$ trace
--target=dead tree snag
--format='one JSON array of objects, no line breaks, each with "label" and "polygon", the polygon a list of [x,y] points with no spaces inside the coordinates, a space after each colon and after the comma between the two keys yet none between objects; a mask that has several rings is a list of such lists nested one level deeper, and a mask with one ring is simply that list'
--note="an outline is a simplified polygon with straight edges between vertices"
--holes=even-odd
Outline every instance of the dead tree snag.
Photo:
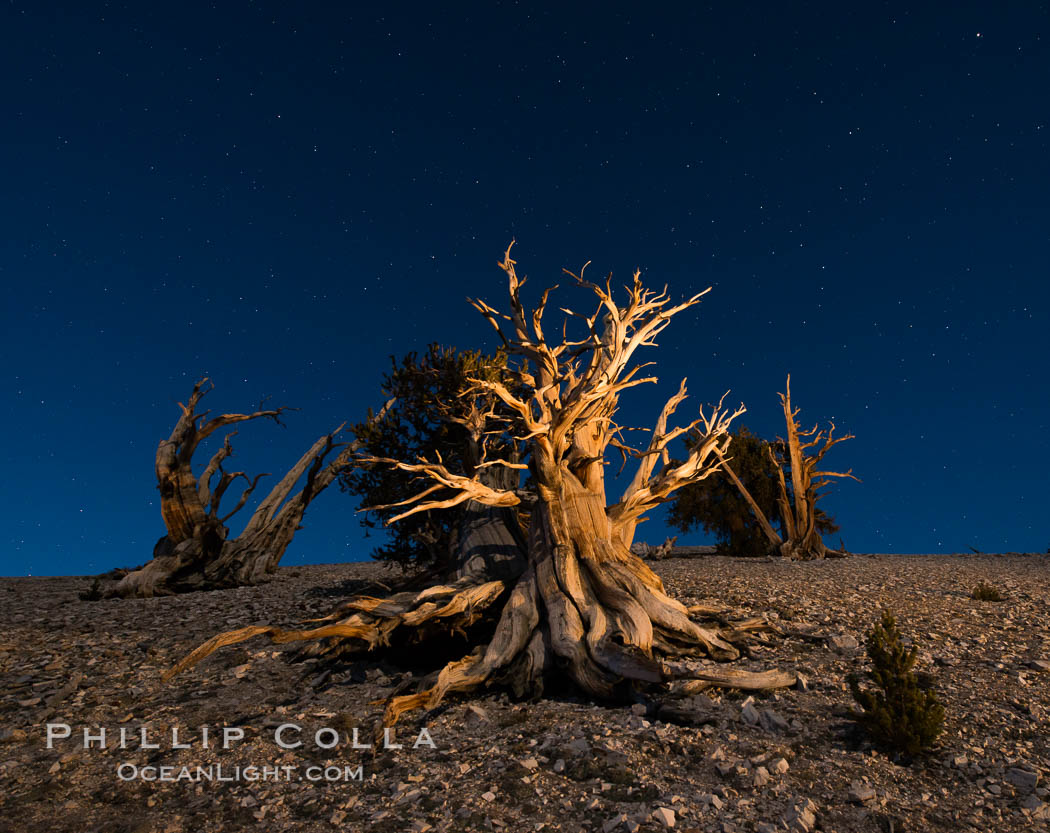
[{"label": "dead tree snag", "polygon": [[[590,695],[609,699],[632,687],[663,686],[689,676],[689,691],[708,685],[765,688],[792,684],[794,674],[706,673],[702,680],[672,661],[700,651],[723,661],[739,657],[734,641],[769,625],[759,618],[725,628],[696,623],[685,606],[666,595],[660,578],[630,550],[636,527],[644,515],[684,485],[715,473],[728,443],[728,425],[744,408],[728,413],[719,406],[684,427],[668,428],[668,420],[686,396],[685,383],[663,407],[646,448],[631,448],[623,442],[615,417],[621,392],[656,380],[639,374],[646,366],[633,362],[638,349],[651,346],[673,316],[698,303],[706,290],[679,304],[644,287],[637,271],[623,303],[614,300],[610,279],[600,286],[568,272],[570,279],[597,297],[597,310],[588,317],[565,310],[568,319],[582,322],[582,336],[573,341],[562,328],[560,341],[550,342],[542,319],[552,289],[543,292],[537,307],[528,313],[520,295],[521,285],[509,247],[500,265],[509,280],[510,312],[503,314],[479,299],[470,301],[498,332],[509,355],[516,360],[514,389],[496,379],[476,379],[476,390],[496,397],[514,416],[509,432],[527,446],[527,463],[485,458],[484,447],[472,475],[450,472],[441,459],[412,462],[371,457],[360,463],[395,466],[418,476],[422,486],[393,521],[420,512],[468,503],[498,511],[520,508],[521,493],[485,475],[489,470],[529,470],[537,490],[521,540],[523,571],[507,579],[470,574],[419,593],[400,593],[386,599],[354,597],[316,627],[304,631],[257,627],[221,634],[196,650],[169,672],[169,677],[223,646],[262,634],[277,642],[331,638],[319,651],[338,652],[380,647],[400,638],[441,637],[487,617],[493,625],[489,641],[431,676],[421,691],[391,699],[383,721],[389,726],[406,710],[435,707],[447,695],[500,681],[518,693],[540,691],[548,675],[564,674]],[[637,471],[621,498],[610,502],[606,495],[605,455],[610,445],[637,462]],[[703,435],[683,463],[670,460],[668,443],[697,427]],[[477,427],[501,432],[508,429],[483,417]]]},{"label": "dead tree snag", "polygon": [[[254,584],[271,577],[300,524],[310,501],[328,486],[354,453],[356,447],[335,442],[342,426],[319,438],[260,503],[240,535],[230,540],[226,522],[245,505],[264,474],[249,477],[244,471],[226,472],[224,464],[233,454],[231,439],[237,432],[230,432],[198,476],[193,472],[193,457],[201,442],[222,427],[258,419],[278,421],[287,408],[260,409],[248,414],[224,414],[208,419],[209,411],[196,413],[200,399],[214,387],[204,388],[207,378],[196,384],[170,436],[158,444],[155,467],[166,534],[157,542],[151,562],[123,577],[109,595],[147,597],[197,590]],[[219,508],[229,487],[242,479],[245,485],[233,509],[223,514]],[[325,460],[336,447],[344,449],[326,465]],[[305,484],[295,495],[291,494],[305,473]]]},{"label": "dead tree snag", "polygon": [[814,559],[843,554],[827,549],[817,528],[817,502],[823,494],[820,490],[831,483],[831,478],[848,478],[858,480],[850,470],[839,472],[817,470],[818,465],[832,446],[855,437],[851,433],[834,439],[835,424],[830,422],[827,431],[816,429],[802,430],[797,420],[799,409],[792,407],[789,374],[785,393],[779,394],[785,418],[787,439],[779,442],[787,450],[785,455],[775,453],[771,446],[769,453],[777,469],[779,492],[778,504],[785,538],[779,535],[724,456],[719,454],[726,475],[732,480],[750,506],[774,552],[791,559]]}]

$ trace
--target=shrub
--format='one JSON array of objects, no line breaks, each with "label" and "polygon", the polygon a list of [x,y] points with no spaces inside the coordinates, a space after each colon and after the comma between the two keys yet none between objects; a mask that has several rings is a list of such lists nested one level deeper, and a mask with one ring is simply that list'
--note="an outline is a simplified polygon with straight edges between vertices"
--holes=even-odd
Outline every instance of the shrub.
[{"label": "shrub", "polygon": [[980,601],[987,601],[998,602],[1003,601],[1003,597],[996,587],[984,581],[980,581],[973,589],[971,593],[971,598]]},{"label": "shrub", "polygon": [[866,641],[867,653],[872,666],[867,675],[877,688],[862,689],[856,677],[849,679],[853,697],[864,710],[856,716],[873,740],[909,756],[915,756],[932,745],[943,729],[944,710],[934,691],[921,688],[919,677],[913,671],[917,656],[917,647],[906,648],[902,643],[895,618],[890,611],[884,609],[880,622],[868,633]]},{"label": "shrub", "polygon": [[89,589],[78,594],[81,601],[96,601],[101,600],[103,596],[101,590],[101,582],[99,578],[95,577],[93,582]]}]

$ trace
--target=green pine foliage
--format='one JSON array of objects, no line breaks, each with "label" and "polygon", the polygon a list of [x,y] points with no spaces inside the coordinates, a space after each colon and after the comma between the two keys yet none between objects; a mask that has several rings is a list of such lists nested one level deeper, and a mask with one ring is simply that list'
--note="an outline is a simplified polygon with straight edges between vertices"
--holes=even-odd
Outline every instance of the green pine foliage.
[{"label": "green pine foliage", "polygon": [[[408,461],[441,459],[451,471],[470,474],[473,466],[467,430],[454,420],[469,411],[471,379],[506,380],[506,356],[501,350],[494,355],[433,344],[422,355],[412,352],[399,359],[391,356],[391,368],[382,381],[383,399],[396,399],[382,420],[353,425],[354,435],[363,442],[362,451],[373,456]],[[440,569],[448,564],[454,551],[463,509],[419,513],[385,528],[385,541],[372,550],[373,559],[395,563],[403,568]],[[339,477],[342,489],[358,498],[360,507],[387,505],[405,500],[429,485],[410,473],[387,466],[349,467]],[[366,529],[380,528],[403,508],[364,512],[361,522]],[[489,440],[489,457],[503,457],[506,451],[497,437]]]},{"label": "green pine foliage", "polygon": [[[678,491],[669,511],[669,523],[684,533],[701,528],[707,533],[716,535],[719,552],[735,556],[761,556],[769,553],[770,545],[749,505],[732,481],[724,474],[715,474],[701,481],[687,485]],[[733,432],[728,454],[732,467],[774,527],[780,524],[779,492],[777,471],[770,454],[779,443],[771,443],[742,427]],[[840,528],[817,506],[817,530],[823,534],[836,532]]]},{"label": "green pine foliage", "polygon": [[916,756],[931,746],[943,729],[944,709],[933,690],[924,690],[913,670],[917,657],[917,647],[905,648],[895,618],[889,610],[883,610],[881,620],[867,636],[866,647],[872,667],[867,675],[875,687],[862,690],[855,676],[849,680],[854,699],[864,709],[857,717],[873,740],[908,756]]}]

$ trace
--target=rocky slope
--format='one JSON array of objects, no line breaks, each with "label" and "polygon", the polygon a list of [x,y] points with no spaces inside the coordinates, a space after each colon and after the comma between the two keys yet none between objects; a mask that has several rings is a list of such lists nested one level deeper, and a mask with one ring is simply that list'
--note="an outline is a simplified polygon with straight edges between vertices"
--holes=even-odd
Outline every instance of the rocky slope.
[{"label": "rocky slope", "polygon": [[[751,699],[734,692],[708,692],[668,711],[643,702],[617,707],[595,704],[560,691],[536,702],[516,703],[496,691],[470,701],[458,699],[398,726],[390,741],[403,748],[356,748],[347,741],[356,727],[359,747],[375,738],[383,698],[440,659],[432,654],[395,663],[366,657],[335,668],[288,660],[293,650],[254,641],[222,651],[165,686],[160,671],[215,632],[251,624],[278,624],[318,616],[369,581],[395,578],[378,564],[288,568],[269,586],[150,600],[81,601],[91,582],[82,578],[0,578],[0,831],[227,831],[240,829],[414,831],[773,831],[1050,830],[1050,624],[1050,558],[1043,556],[951,556],[862,556],[808,563],[704,557],[655,563],[671,593],[686,602],[720,601],[742,614],[769,612],[791,634],[758,642],[742,667],[798,669],[806,680],[797,688]],[[895,610],[901,629],[920,645],[920,668],[946,704],[948,726],[932,755],[903,767],[868,744],[851,719],[846,674],[864,669],[863,638],[884,606]],[[1005,596],[1002,602],[973,601],[970,590],[984,580]],[[84,748],[84,730],[97,737],[106,728],[106,748]],[[244,729],[243,739],[232,734],[223,750],[223,727]]]}]

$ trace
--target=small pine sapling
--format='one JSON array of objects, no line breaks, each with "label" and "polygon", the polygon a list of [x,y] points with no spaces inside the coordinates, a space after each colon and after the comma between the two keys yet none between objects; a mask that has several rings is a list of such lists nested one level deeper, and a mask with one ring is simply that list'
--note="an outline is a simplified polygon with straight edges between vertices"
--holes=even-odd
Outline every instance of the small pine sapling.
[{"label": "small pine sapling", "polygon": [[880,622],[868,633],[866,641],[867,653],[872,666],[867,675],[877,688],[862,689],[856,677],[850,678],[850,687],[854,698],[864,711],[856,716],[873,740],[913,758],[932,745],[943,729],[944,709],[934,691],[921,688],[919,676],[913,671],[918,652],[915,646],[908,648],[902,643],[895,618],[889,610],[883,610]]},{"label": "small pine sapling", "polygon": [[993,585],[982,580],[974,588],[971,593],[972,600],[999,602],[1003,601],[1003,597],[997,588]]}]

